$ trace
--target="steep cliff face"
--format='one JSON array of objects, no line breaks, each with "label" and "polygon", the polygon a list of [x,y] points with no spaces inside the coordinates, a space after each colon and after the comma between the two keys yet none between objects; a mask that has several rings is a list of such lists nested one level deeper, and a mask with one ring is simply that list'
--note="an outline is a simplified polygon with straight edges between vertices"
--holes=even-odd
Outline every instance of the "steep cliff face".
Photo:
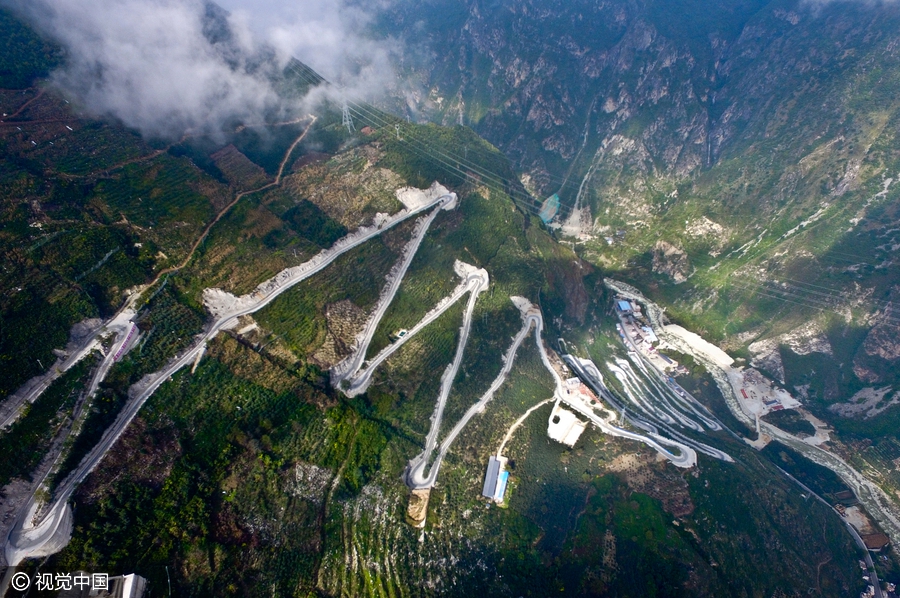
[{"label": "steep cliff face", "polygon": [[405,66],[419,85],[408,94],[407,108],[412,118],[469,125],[509,155],[538,199],[557,193],[561,201],[558,234],[578,240],[580,255],[604,271],[627,277],[668,305],[670,315],[736,351],[756,340],[777,339],[808,323],[825,331],[836,344],[834,356],[784,360],[785,380],[823,380],[817,398],[851,396],[861,382],[891,383],[897,379],[893,321],[882,318],[900,274],[893,255],[900,243],[895,224],[900,216],[900,119],[900,3],[829,3],[787,0],[733,2],[654,0],[603,2],[543,0],[500,2],[430,0],[425,11],[404,2],[393,4],[384,22],[406,30],[408,42],[430,50]]},{"label": "steep cliff face", "polygon": [[[652,12],[646,2],[553,2],[534,0],[527,2],[484,4],[471,1],[455,22],[421,21],[422,40],[434,47],[433,62],[423,65],[420,117],[468,124],[502,148],[541,184],[541,191],[551,192],[564,185],[560,179],[571,165],[572,175],[586,169],[599,145],[608,146],[618,134],[634,140],[645,152],[636,160],[639,168],[686,175],[704,163],[707,152],[709,91],[714,69],[710,48],[695,49],[661,32],[649,17],[665,20],[664,15]],[[419,18],[400,7],[391,16],[400,22]],[[444,15],[450,8],[439,1],[429,6],[429,14]]]},{"label": "steep cliff face", "polygon": [[671,278],[674,283],[678,284],[686,281],[690,266],[687,259],[685,252],[677,247],[665,241],[659,240],[653,249],[653,257],[652,268],[653,272],[663,274]]},{"label": "steep cliff face", "polygon": [[900,327],[897,320],[895,307],[897,299],[900,298],[900,287],[896,286],[891,291],[890,300],[881,312],[876,315],[874,326],[869,331],[855,357],[853,365],[854,372],[859,379],[867,383],[878,383],[888,380],[892,377],[886,372],[893,372],[900,361]]},{"label": "steep cliff face", "polygon": [[[587,172],[594,156],[608,164],[610,146],[628,146],[615,170],[633,169],[645,174],[680,180],[755,148],[755,144],[777,139],[796,154],[819,139],[848,136],[860,85],[873,77],[880,79],[896,65],[898,11],[896,7],[814,5],[810,3],[749,1],[736,3],[648,1],[604,2],[533,0],[528,2],[458,3],[436,0],[423,12],[401,3],[391,10],[389,21],[414,32],[410,42],[431,48],[431,60],[409,65],[422,85],[410,95],[410,108],[418,117],[470,125],[504,151],[538,182],[541,192],[563,191],[563,199],[574,203],[581,176]],[[844,190],[853,186],[853,173],[847,173]]]}]

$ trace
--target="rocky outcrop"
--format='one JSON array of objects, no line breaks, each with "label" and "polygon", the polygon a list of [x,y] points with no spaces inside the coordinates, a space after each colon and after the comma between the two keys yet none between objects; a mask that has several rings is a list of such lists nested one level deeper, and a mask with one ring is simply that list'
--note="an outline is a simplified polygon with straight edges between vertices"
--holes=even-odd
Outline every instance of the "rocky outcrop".
[{"label": "rocky outcrop", "polygon": [[773,376],[784,385],[785,381],[785,372],[783,363],[779,348],[779,342],[775,339],[767,339],[752,343],[747,347],[753,356],[751,360],[751,365],[767,372]]},{"label": "rocky outcrop", "polygon": [[892,324],[885,323],[876,326],[869,332],[863,345],[863,349],[867,355],[879,357],[892,363],[900,360],[900,327]]},{"label": "rocky outcrop", "polygon": [[888,370],[894,370],[900,360],[900,330],[894,312],[894,303],[900,295],[900,287],[895,286],[892,290],[890,300],[883,310],[875,318],[875,324],[868,333],[860,349],[854,358],[853,369],[856,376],[864,382],[874,384],[884,381]]},{"label": "rocky outcrop", "polygon": [[653,254],[652,268],[653,272],[667,275],[677,284],[684,282],[687,278],[690,268],[690,264],[686,253],[681,249],[663,240],[659,240],[654,247]]},{"label": "rocky outcrop", "polygon": [[817,322],[811,321],[777,337],[764,339],[752,343],[747,347],[752,356],[751,365],[767,371],[783,384],[785,383],[785,372],[780,348],[785,347],[798,355],[805,355],[816,352],[832,355],[832,346]]},{"label": "rocky outcrop", "polygon": [[718,223],[711,220],[705,216],[688,221],[686,220],[685,233],[691,237],[704,241],[709,245],[709,254],[715,257],[721,254],[722,250],[728,242],[729,236],[729,231],[725,227]]},{"label": "rocky outcrop", "polygon": [[843,403],[837,403],[829,406],[828,410],[844,417],[861,417],[865,419],[871,419],[884,411],[900,402],[900,397],[897,392],[888,400],[888,396],[893,389],[889,386],[881,388],[866,387],[856,393],[847,401]]},{"label": "rocky outcrop", "polygon": [[831,343],[817,322],[811,321],[779,337],[780,343],[788,347],[793,352],[798,355],[807,355],[814,352],[823,353],[829,355],[833,354]]},{"label": "rocky outcrop", "polygon": [[[683,183],[728,160],[750,154],[752,164],[731,163],[722,176],[730,181],[717,187],[714,201],[775,212],[785,203],[805,201],[804,195],[844,195],[864,186],[862,163],[852,148],[872,145],[870,132],[852,132],[846,127],[848,94],[868,94],[870,88],[842,83],[874,68],[895,72],[900,11],[895,3],[856,3],[839,10],[834,3],[802,3],[790,10],[759,3],[698,2],[675,9],[644,0],[610,2],[529,0],[521,3],[481,3],[465,0],[453,4],[454,26],[411,7],[392,9],[391,20],[417,38],[409,41],[432,51],[413,66],[419,81],[407,95],[422,100],[405,106],[417,119],[467,124],[509,155],[520,170],[529,173],[539,196],[559,192],[564,206],[571,209],[577,197],[588,197],[593,217],[604,217],[597,204],[626,193],[635,182]],[[593,173],[586,194],[580,185],[601,153],[604,166]],[[825,133],[823,122],[835,123]],[[831,170],[816,176],[819,167]]]}]

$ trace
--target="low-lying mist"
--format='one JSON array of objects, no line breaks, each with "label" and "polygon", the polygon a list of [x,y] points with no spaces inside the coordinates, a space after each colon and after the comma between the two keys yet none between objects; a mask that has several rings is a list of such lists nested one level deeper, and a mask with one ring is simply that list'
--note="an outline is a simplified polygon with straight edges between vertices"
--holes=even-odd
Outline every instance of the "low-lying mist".
[{"label": "low-lying mist", "polygon": [[113,117],[151,137],[177,138],[186,133],[215,135],[237,123],[295,116],[309,109],[310,98],[288,100],[276,93],[272,80],[294,56],[340,86],[347,97],[372,100],[394,83],[391,55],[396,51],[394,42],[373,39],[365,34],[371,18],[366,11],[342,1],[312,0],[224,0],[221,6],[201,0],[0,0],[65,50],[65,65],[51,74],[51,82],[90,115]]}]

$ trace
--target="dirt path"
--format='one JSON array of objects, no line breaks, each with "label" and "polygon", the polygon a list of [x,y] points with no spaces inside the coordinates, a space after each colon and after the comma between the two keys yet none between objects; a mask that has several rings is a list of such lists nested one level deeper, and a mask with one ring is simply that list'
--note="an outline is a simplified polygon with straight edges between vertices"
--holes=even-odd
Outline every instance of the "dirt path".
[{"label": "dirt path", "polygon": [[286,126],[302,123],[307,117],[304,117],[293,120],[274,123],[260,123],[241,125],[236,128],[234,132],[238,133],[249,128],[262,128]]},{"label": "dirt path", "polygon": [[498,457],[502,455],[504,448],[511,438],[516,429],[522,425],[529,415],[541,407],[547,404],[552,403],[554,399],[550,398],[540,402],[529,409],[513,423],[502,440],[497,452]]},{"label": "dirt path", "polygon": [[14,113],[5,115],[3,118],[5,119],[9,119],[17,117],[20,114],[30,105],[44,95],[44,90],[40,88],[35,96],[28,100],[17,109]]},{"label": "dirt path", "polygon": [[211,230],[240,200],[249,195],[280,185],[284,169],[288,160],[296,147],[305,137],[318,118],[310,115],[311,121],[300,136],[294,141],[285,154],[279,167],[275,180],[257,188],[250,190],[239,192],[231,203],[224,207],[214,219],[206,227],[200,237],[196,240],[188,254],[180,264],[160,271],[156,277],[146,288],[153,287],[165,275],[182,269],[189,263],[199,246],[206,238]]}]

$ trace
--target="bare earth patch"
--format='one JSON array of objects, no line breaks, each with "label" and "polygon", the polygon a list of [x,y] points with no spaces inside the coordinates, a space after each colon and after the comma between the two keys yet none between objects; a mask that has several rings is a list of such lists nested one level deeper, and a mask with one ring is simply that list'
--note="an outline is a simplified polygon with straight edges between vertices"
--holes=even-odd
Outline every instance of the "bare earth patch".
[{"label": "bare earth patch", "polygon": [[309,164],[296,173],[283,178],[283,189],[288,195],[297,199],[306,199],[315,204],[333,219],[349,229],[355,229],[369,222],[376,212],[395,213],[402,207],[395,196],[395,190],[403,186],[402,178],[392,171],[375,165],[381,153],[373,147],[362,147],[337,156],[326,162]]},{"label": "bare earth patch", "polygon": [[896,404],[900,403],[900,393],[895,393],[891,399],[887,401],[887,395],[893,390],[889,386],[878,389],[871,387],[864,388],[856,393],[845,403],[839,403],[829,406],[829,410],[839,415],[852,418],[861,416],[865,419],[870,419]]},{"label": "bare earth patch", "polygon": [[653,257],[652,268],[653,272],[665,274],[671,278],[677,284],[684,282],[687,278],[690,268],[689,260],[685,252],[681,249],[663,240],[658,240],[653,249]]},{"label": "bare earth patch", "polygon": [[312,355],[312,360],[322,367],[328,369],[335,365],[351,353],[351,346],[357,335],[363,328],[366,322],[366,315],[364,311],[349,300],[346,299],[326,306],[326,321],[327,333],[324,344]]}]

